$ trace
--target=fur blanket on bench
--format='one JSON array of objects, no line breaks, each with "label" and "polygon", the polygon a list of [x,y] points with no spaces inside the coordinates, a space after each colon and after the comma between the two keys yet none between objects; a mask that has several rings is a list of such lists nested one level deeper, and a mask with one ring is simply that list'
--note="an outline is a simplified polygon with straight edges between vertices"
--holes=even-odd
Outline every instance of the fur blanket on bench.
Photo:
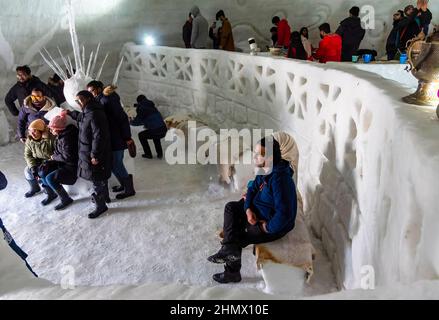
[{"label": "fur blanket on bench", "polygon": [[298,207],[298,211],[295,229],[283,238],[274,242],[255,246],[256,251],[257,267],[259,271],[262,268],[264,264],[271,262],[273,263],[289,265],[293,267],[301,268],[306,272],[307,278],[307,282],[309,283],[314,273],[313,260],[314,260],[315,250],[311,242],[308,229],[305,220],[303,212],[303,205],[300,197],[299,196]]}]

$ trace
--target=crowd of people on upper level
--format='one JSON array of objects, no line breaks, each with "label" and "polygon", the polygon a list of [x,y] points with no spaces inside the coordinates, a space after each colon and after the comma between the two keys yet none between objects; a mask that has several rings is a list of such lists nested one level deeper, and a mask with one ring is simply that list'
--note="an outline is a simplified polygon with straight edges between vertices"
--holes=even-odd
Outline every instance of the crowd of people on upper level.
[{"label": "crowd of people on upper level", "polygon": [[[373,48],[360,50],[360,46],[367,33],[360,15],[361,8],[354,6],[349,11],[349,16],[340,23],[334,33],[329,23],[323,23],[318,28],[321,39],[318,47],[313,47],[310,37],[309,27],[303,27],[298,31],[293,31],[288,20],[277,16],[272,18],[273,26],[270,30],[271,46],[280,49],[287,58],[316,61],[323,63],[330,62],[352,62],[353,58],[369,52],[374,60],[378,53]],[[387,40],[386,51],[388,60],[399,59],[400,53],[405,53],[410,40],[424,37],[429,34],[432,14],[428,7],[429,0],[417,0],[417,6],[409,5],[403,10],[398,10],[393,17],[393,27]],[[201,13],[199,7],[193,7],[183,28],[183,38],[186,48],[204,49],[208,47],[208,38],[212,39],[212,49],[235,51],[232,25],[223,10],[218,11],[215,21],[209,26],[207,21]]]}]

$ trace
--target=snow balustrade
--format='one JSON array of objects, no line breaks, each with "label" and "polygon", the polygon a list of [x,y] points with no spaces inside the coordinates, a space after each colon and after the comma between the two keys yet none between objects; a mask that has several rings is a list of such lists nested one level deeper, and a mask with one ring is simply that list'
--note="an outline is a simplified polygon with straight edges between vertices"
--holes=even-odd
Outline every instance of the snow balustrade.
[{"label": "snow balustrade", "polygon": [[409,283],[423,279],[436,279],[439,275],[439,219],[435,203],[439,196],[439,140],[439,123],[432,119],[434,112],[427,108],[422,109],[404,104],[399,98],[411,93],[411,89],[372,73],[339,65],[321,65],[276,57],[256,56],[212,50],[195,50],[165,47],[151,47],[126,44],[122,52],[127,61],[121,74],[120,89],[126,103],[134,103],[137,94],[146,94],[166,116],[186,112],[204,120],[213,128],[261,128],[286,131],[296,138],[300,150],[299,189],[304,199],[304,210],[313,231],[322,241],[331,261],[340,288],[352,289],[367,286],[384,285],[397,281]]}]

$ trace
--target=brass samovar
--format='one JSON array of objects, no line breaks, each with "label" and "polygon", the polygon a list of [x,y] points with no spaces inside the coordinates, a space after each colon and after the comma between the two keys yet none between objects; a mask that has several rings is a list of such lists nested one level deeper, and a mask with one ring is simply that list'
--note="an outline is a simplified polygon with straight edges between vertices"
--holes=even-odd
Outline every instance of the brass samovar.
[{"label": "brass samovar", "polygon": [[419,105],[432,106],[437,106],[439,103],[438,93],[439,87],[439,32],[437,31],[424,40],[413,40],[409,46],[408,51],[408,59],[412,73],[419,81],[418,89],[415,93],[403,98],[406,103]]}]

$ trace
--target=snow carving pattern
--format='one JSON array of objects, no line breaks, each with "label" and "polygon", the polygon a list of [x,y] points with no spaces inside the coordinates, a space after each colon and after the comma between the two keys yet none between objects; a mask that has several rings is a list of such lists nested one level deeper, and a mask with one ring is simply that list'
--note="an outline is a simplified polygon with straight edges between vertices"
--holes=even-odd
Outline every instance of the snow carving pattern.
[{"label": "snow carving pattern", "polygon": [[219,87],[220,83],[220,71],[219,64],[217,59],[215,59],[205,58],[201,60],[200,68],[202,81],[204,84],[213,85],[211,86]]},{"label": "snow carving pattern", "polygon": [[153,76],[157,77],[166,78],[168,73],[168,67],[167,58],[165,55],[161,54],[152,53],[149,55],[148,64],[149,71]]},{"label": "snow carving pattern", "polygon": [[[374,82],[330,67],[284,59],[276,59],[210,50],[194,50],[160,47],[125,46],[127,56],[140,53],[141,62],[131,59],[124,67],[121,92],[126,94],[126,101],[132,101],[136,93],[150,93],[156,100],[159,108],[167,114],[184,109],[211,123],[212,127],[233,128],[255,127],[286,131],[296,137],[301,155],[298,186],[303,196],[305,212],[310,219],[314,233],[321,238],[334,269],[340,288],[360,288],[363,266],[372,264],[378,270],[398,270],[401,259],[399,252],[409,255],[403,259],[412,261],[409,266],[397,275],[384,272],[379,275],[377,285],[388,283],[396,279],[411,280],[418,275],[415,269],[425,265],[421,257],[426,258],[429,254],[413,256],[421,238],[419,229],[409,227],[415,223],[419,224],[423,215],[413,215],[410,210],[424,210],[424,202],[407,199],[406,204],[395,209],[401,189],[410,194],[412,188],[405,179],[401,182],[396,173],[405,163],[393,157],[384,157],[395,139],[403,139],[390,124],[401,120],[394,116],[397,102],[386,98],[385,87],[395,85],[378,77],[374,78]],[[159,76],[148,73],[144,74],[138,66],[148,64],[151,54],[155,54],[155,59],[167,64],[167,69]],[[398,224],[398,232],[389,235],[392,224]],[[439,274],[431,273],[430,278],[439,277]],[[412,166],[407,166],[405,170],[414,170]],[[377,99],[382,99],[383,103],[377,104]],[[384,219],[379,227],[376,222]],[[420,163],[417,170],[425,167]],[[406,142],[400,142],[406,149]],[[376,192],[370,192],[371,185]],[[436,212],[436,207],[429,210]]]},{"label": "snow carving pattern", "polygon": [[191,58],[189,57],[180,56],[176,56],[174,60],[174,62],[175,74],[178,80],[187,81],[191,81],[193,78],[193,71],[191,63]]},{"label": "snow carving pattern", "polygon": [[144,59],[141,57],[141,53],[139,51],[135,51],[127,50],[129,51],[124,51],[124,56],[127,62],[127,70],[134,72],[137,72],[146,71],[143,63]]},{"label": "snow carving pattern", "polygon": [[238,94],[244,95],[247,93],[246,86],[246,79],[243,73],[244,67],[245,66],[241,63],[230,59],[228,62],[228,66],[226,75],[227,83],[227,89],[231,90]]}]

